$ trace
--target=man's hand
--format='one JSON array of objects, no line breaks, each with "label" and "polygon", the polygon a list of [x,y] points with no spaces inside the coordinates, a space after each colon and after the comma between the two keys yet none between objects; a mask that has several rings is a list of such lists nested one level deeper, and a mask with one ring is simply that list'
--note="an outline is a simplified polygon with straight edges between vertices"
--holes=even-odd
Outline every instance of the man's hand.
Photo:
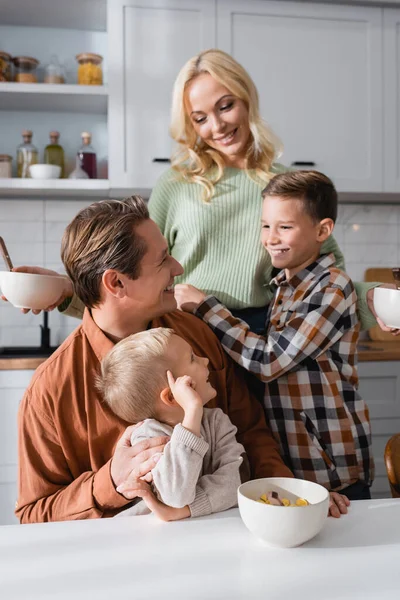
[{"label": "man's hand", "polygon": [[[46,307],[44,306],[41,310],[50,311],[57,307],[68,297],[72,297],[74,292],[71,280],[67,276],[63,276],[65,281],[65,285],[62,293],[54,304]],[[47,275],[60,277],[60,274],[52,270],[39,267],[21,266],[13,269],[14,272],[21,272],[35,274]],[[33,309],[32,313],[36,315],[42,311],[40,310]],[[30,310],[25,308],[20,311],[27,314]],[[1,296],[1,300],[7,301],[7,298],[5,296]]]},{"label": "man's hand", "polygon": [[174,521],[183,519],[191,516],[190,510],[188,506],[181,508],[174,508],[166,505],[157,499],[151,490],[149,484],[140,485],[140,489],[136,488],[135,491],[137,497],[141,497],[151,511],[160,519],[164,521]]},{"label": "man's hand", "polygon": [[[374,289],[367,290],[367,304],[369,309],[376,319],[378,324],[382,330],[382,331],[389,332],[394,336],[398,336],[400,333],[400,329],[393,328],[386,326],[383,322],[377,315],[375,311],[374,304]],[[396,284],[382,284],[380,287],[391,289],[396,289]]]},{"label": "man's hand", "polygon": [[341,514],[348,514],[348,506],[350,506],[350,500],[344,495],[340,494],[336,492],[330,492],[329,516],[336,518],[340,518]]},{"label": "man's hand", "polygon": [[205,300],[206,296],[202,291],[189,284],[176,284],[174,287],[174,293],[175,299],[180,310],[188,312],[192,312]]},{"label": "man's hand", "polygon": [[152,479],[148,476],[160,457],[166,444],[169,440],[169,436],[164,436],[156,437],[144,440],[132,446],[130,441],[133,430],[142,423],[138,423],[127,428],[117,443],[111,463],[111,476],[114,484],[118,491],[123,494],[126,498],[131,499],[131,497],[126,495],[119,487],[128,480],[137,484],[144,480],[148,481]]}]

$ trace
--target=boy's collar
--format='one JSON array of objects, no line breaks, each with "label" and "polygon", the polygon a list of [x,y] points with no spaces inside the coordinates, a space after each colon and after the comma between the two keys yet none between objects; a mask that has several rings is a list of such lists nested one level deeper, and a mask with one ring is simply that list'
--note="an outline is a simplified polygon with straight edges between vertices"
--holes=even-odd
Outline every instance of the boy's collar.
[{"label": "boy's collar", "polygon": [[315,261],[297,273],[288,280],[286,278],[285,270],[281,270],[269,283],[279,287],[283,284],[288,285],[294,289],[298,287],[302,283],[306,281],[310,281],[328,268],[335,265],[335,257],[333,253],[322,255]]}]

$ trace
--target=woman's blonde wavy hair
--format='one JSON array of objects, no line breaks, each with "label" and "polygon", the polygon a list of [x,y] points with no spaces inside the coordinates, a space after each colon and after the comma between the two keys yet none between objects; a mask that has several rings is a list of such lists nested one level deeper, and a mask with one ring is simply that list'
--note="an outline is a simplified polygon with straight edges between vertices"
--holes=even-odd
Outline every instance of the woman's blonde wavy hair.
[{"label": "woman's blonde wavy hair", "polygon": [[[178,145],[172,156],[171,165],[186,181],[198,183],[204,187],[204,201],[209,202],[213,196],[215,184],[220,180],[223,174],[224,164],[223,156],[217,151],[211,148],[197,136],[185,106],[185,96],[188,84],[200,74],[207,73],[224,86],[235,96],[244,101],[249,113],[250,143],[246,153],[246,171],[251,178],[267,184],[271,178],[270,168],[275,159],[282,153],[282,146],[280,141],[262,119],[259,113],[259,100],[256,86],[244,68],[228,54],[218,49],[208,49],[190,59],[179,72],[173,88],[172,111],[170,131],[172,137]],[[250,169],[255,172],[255,176],[250,173]]]}]

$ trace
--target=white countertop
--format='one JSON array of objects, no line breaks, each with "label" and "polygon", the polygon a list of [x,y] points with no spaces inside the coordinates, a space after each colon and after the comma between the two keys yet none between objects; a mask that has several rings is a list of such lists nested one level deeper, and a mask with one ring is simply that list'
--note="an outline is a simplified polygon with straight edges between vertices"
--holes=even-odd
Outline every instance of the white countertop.
[{"label": "white countertop", "polygon": [[359,597],[365,600],[392,600],[400,595],[400,500],[353,501],[350,514],[338,520],[330,518],[321,534],[300,548],[279,550],[263,546],[245,528],[236,509],[208,517],[165,524],[152,515],[128,518],[0,527],[0,598],[7,600],[89,600],[127,600],[133,598],[139,600],[197,599],[252,600],[354,600]]}]

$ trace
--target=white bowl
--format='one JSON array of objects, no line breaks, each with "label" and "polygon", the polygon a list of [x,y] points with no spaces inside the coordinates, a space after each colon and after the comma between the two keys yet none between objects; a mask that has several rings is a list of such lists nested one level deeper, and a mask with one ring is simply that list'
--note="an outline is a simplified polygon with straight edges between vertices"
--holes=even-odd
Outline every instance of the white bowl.
[{"label": "white bowl", "polygon": [[[271,546],[285,548],[296,547],[311,539],[321,531],[327,519],[329,507],[329,494],[327,490],[318,484],[300,479],[282,478],[265,478],[246,482],[238,488],[238,504],[241,517],[244,523],[251,533],[263,542]],[[269,491],[275,491],[277,487],[297,495],[309,501],[310,505],[299,507],[289,507],[263,504],[257,501],[261,495]]]},{"label": "white bowl", "polygon": [[374,289],[374,306],[376,313],[383,323],[389,327],[400,328],[400,290],[378,287]]},{"label": "white bowl", "polygon": [[8,301],[16,307],[42,310],[56,303],[62,294],[65,284],[65,276],[55,276],[5,271],[0,271],[0,286],[2,294],[6,297]]},{"label": "white bowl", "polygon": [[36,179],[56,179],[60,177],[61,171],[61,167],[57,165],[43,164],[34,164],[29,167],[30,174],[31,178]]}]

